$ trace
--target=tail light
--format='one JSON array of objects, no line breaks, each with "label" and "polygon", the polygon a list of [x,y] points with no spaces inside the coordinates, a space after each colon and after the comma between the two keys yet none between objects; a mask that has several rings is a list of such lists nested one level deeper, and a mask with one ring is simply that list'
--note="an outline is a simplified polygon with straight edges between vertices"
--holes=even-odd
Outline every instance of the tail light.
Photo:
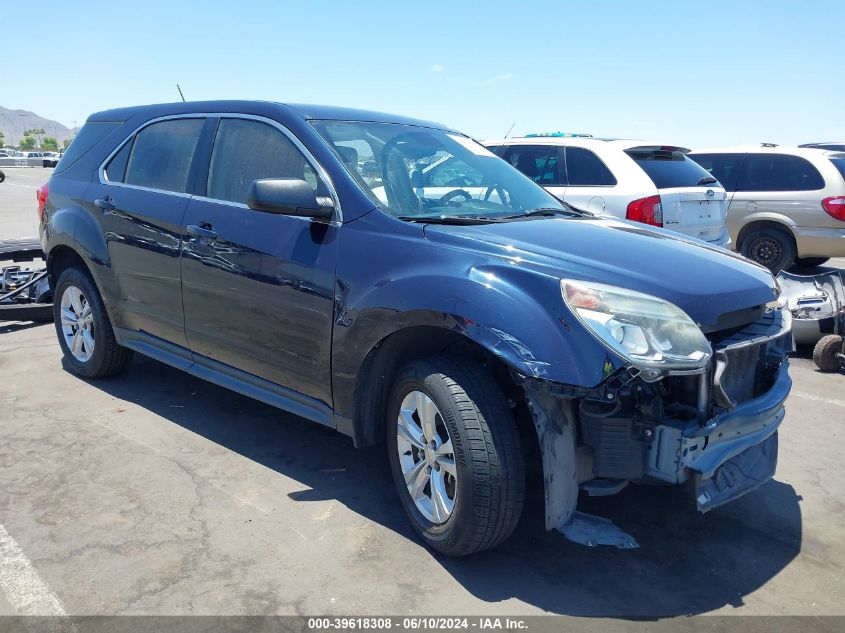
[{"label": "tail light", "polygon": [[663,216],[660,196],[658,195],[634,200],[628,204],[626,215],[627,219],[659,227],[663,227]]},{"label": "tail light", "polygon": [[839,220],[845,221],[845,196],[835,196],[823,199],[821,204],[825,211],[831,216]]},{"label": "tail light", "polygon": [[42,186],[37,189],[36,193],[36,197],[38,204],[37,211],[39,219],[43,219],[46,208],[46,204],[48,196],[48,183],[44,183]]}]

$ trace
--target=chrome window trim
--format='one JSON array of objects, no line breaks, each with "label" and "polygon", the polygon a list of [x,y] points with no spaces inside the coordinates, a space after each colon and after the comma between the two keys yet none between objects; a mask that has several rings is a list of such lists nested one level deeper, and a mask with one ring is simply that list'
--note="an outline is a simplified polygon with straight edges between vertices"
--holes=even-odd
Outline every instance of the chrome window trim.
[{"label": "chrome window trim", "polygon": [[263,116],[241,113],[225,112],[195,112],[172,115],[167,115],[148,120],[129,133],[101,163],[98,170],[98,176],[100,184],[137,190],[146,191],[196,199],[249,209],[246,204],[200,196],[185,192],[177,192],[111,181],[107,177],[105,170],[107,165],[118,152],[142,130],[149,126],[162,121],[188,118],[193,119],[224,118],[253,120],[265,123],[281,132],[303,155],[316,174],[324,181],[334,204],[335,216],[330,223],[343,223],[343,215],[340,200],[332,180],[327,171],[322,165],[295,135],[288,128],[276,121]]}]

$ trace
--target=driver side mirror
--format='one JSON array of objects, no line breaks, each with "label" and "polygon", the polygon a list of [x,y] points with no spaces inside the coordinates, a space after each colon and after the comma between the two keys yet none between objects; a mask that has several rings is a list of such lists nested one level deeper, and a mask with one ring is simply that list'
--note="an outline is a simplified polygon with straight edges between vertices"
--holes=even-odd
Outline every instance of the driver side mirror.
[{"label": "driver side mirror", "polygon": [[304,179],[288,178],[262,179],[254,180],[250,185],[247,197],[247,204],[250,209],[268,213],[326,219],[331,219],[334,213],[334,204],[330,197],[322,196],[317,196],[310,185]]}]

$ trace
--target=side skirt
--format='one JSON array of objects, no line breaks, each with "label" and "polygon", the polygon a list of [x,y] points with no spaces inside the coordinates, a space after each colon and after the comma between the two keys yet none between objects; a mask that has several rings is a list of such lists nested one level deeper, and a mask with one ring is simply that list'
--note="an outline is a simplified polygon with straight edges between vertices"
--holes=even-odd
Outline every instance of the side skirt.
[{"label": "side skirt", "polygon": [[331,428],[343,432],[346,425],[339,425],[332,408],[323,402],[204,356],[196,354],[185,348],[168,342],[144,332],[114,327],[115,336],[119,344],[151,358],[223,387]]}]

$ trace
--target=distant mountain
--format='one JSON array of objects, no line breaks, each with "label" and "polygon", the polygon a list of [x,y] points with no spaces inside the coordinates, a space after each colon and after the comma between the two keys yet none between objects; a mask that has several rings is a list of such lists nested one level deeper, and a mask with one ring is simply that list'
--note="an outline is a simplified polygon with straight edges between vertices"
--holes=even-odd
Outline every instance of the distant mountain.
[{"label": "distant mountain", "polygon": [[64,140],[73,138],[73,130],[56,121],[44,118],[32,112],[21,110],[11,110],[0,106],[0,130],[4,135],[6,145],[18,145],[23,137],[24,131],[30,129],[45,129],[45,136],[55,137],[60,147]]}]

